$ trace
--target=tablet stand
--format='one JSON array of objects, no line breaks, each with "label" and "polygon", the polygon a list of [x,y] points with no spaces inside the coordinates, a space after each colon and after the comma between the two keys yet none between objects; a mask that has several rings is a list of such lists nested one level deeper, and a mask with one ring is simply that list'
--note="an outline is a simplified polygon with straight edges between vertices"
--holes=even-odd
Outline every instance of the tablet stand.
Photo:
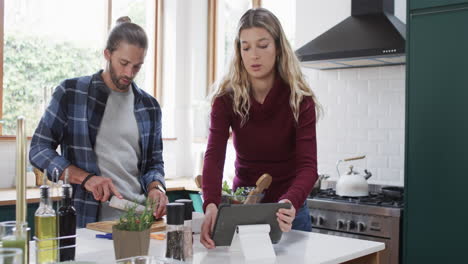
[{"label": "tablet stand", "polygon": [[271,259],[276,257],[271,240],[269,235],[270,229],[270,224],[258,224],[256,225],[237,225],[230,248],[231,251],[241,251],[246,260],[263,259]]}]

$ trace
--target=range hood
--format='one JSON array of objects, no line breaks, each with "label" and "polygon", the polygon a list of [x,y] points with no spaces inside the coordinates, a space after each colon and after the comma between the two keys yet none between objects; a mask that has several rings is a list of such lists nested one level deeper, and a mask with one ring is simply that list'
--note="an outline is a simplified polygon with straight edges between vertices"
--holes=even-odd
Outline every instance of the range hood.
[{"label": "range hood", "polygon": [[347,18],[321,35],[299,48],[296,52],[303,66],[318,69],[328,69],[393,65],[404,64],[406,60],[405,55],[405,44],[406,26],[399,19],[394,16],[394,0],[352,0],[352,8],[351,16]]}]

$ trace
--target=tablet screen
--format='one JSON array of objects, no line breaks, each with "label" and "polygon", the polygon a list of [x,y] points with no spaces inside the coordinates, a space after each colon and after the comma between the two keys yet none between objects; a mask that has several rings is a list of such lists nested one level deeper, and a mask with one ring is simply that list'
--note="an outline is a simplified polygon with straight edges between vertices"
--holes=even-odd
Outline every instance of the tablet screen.
[{"label": "tablet screen", "polygon": [[281,208],[290,208],[292,204],[286,203],[262,203],[260,204],[221,204],[219,208],[212,237],[216,246],[230,246],[235,230],[238,225],[269,224],[270,226],[270,233],[269,233],[272,243],[277,243],[281,239],[282,233],[279,227],[277,220],[276,212]]}]

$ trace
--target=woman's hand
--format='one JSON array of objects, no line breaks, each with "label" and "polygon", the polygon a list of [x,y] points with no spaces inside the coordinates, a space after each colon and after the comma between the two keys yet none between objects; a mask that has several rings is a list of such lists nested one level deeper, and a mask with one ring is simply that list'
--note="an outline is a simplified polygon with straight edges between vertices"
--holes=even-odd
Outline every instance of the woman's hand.
[{"label": "woman's hand", "polygon": [[277,216],[277,220],[279,224],[280,229],[284,232],[288,232],[290,231],[292,227],[292,223],[295,218],[296,211],[290,200],[286,199],[282,199],[284,200],[279,201],[279,203],[288,203],[292,204],[290,209],[280,208],[276,214]]},{"label": "woman's hand", "polygon": [[205,213],[205,217],[201,227],[201,230],[200,241],[206,248],[210,249],[215,247],[215,243],[214,242],[211,238],[212,231],[214,227],[215,222],[217,215],[218,209],[215,204],[211,203],[206,207]]}]

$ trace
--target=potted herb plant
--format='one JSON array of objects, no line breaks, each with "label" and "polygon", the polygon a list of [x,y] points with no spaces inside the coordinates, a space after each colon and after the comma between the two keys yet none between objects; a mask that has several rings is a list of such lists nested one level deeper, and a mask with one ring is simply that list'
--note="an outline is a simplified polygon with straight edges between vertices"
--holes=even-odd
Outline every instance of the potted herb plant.
[{"label": "potted herb plant", "polygon": [[113,238],[115,255],[116,259],[128,258],[135,256],[143,256],[148,254],[150,238],[150,230],[154,219],[153,216],[153,204],[147,200],[145,210],[141,213],[137,213],[136,206],[128,208],[126,212],[121,216],[117,224],[112,227],[112,236]]}]

